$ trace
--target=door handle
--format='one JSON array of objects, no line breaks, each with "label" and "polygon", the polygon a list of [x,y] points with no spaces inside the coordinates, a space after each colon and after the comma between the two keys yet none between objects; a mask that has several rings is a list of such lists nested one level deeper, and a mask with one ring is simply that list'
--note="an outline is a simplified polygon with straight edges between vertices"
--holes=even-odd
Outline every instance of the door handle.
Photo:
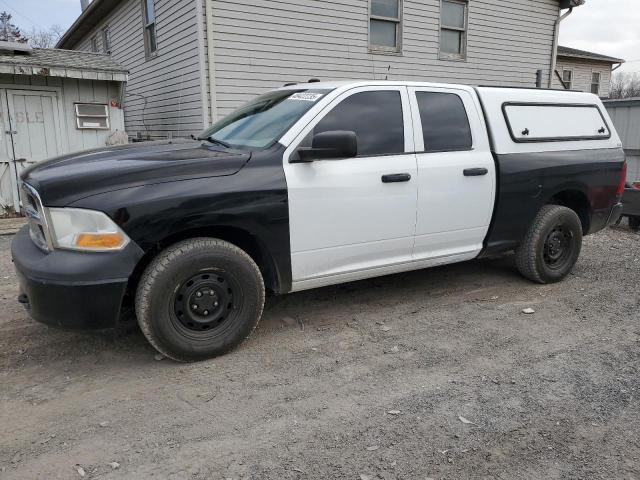
[{"label": "door handle", "polygon": [[383,183],[395,183],[406,182],[410,181],[411,177],[411,175],[407,173],[402,173],[404,174],[391,174],[383,175],[381,179]]},{"label": "door handle", "polygon": [[488,174],[488,169],[484,168],[471,168],[469,169],[465,169],[463,173],[464,173],[464,176],[483,176]]}]

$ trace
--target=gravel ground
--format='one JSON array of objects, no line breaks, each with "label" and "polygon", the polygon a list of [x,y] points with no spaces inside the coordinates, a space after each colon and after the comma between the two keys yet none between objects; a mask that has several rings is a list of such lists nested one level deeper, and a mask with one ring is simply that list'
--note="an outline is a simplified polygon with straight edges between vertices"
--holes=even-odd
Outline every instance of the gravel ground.
[{"label": "gravel ground", "polygon": [[[376,279],[269,299],[264,319],[253,337],[233,354],[206,362],[188,365],[154,360],[155,353],[138,333],[119,338],[56,331],[31,321],[15,300],[16,288],[9,256],[9,239],[0,236],[0,478],[15,479],[95,478],[244,479],[640,479],[640,335],[638,286],[640,282],[640,236],[620,227],[588,238],[574,274],[560,285],[538,286],[521,279],[514,270],[512,258],[474,262]],[[535,314],[521,313],[530,306]]]}]

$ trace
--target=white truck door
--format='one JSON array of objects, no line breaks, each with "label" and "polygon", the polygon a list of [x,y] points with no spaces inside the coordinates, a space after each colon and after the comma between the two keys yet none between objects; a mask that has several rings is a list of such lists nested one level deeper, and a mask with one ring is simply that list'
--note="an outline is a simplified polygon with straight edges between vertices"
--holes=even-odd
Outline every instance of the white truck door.
[{"label": "white truck door", "polygon": [[474,258],[481,251],[491,221],[496,189],[496,171],[480,106],[470,89],[435,88],[408,88],[413,114],[415,145],[418,168],[418,206],[415,244],[413,257],[416,261],[445,257],[456,257],[456,261]]},{"label": "white truck door", "polygon": [[[377,268],[411,262],[415,229],[417,202],[417,168],[413,145],[412,123],[407,89],[403,87],[385,87],[355,88],[344,93],[333,101],[303,130],[284,155],[284,166],[288,188],[292,261],[293,289],[298,290],[371,276]],[[358,143],[358,157],[333,160],[317,160],[310,163],[289,163],[289,159],[300,146],[309,146],[314,134],[336,130],[355,131]]]}]

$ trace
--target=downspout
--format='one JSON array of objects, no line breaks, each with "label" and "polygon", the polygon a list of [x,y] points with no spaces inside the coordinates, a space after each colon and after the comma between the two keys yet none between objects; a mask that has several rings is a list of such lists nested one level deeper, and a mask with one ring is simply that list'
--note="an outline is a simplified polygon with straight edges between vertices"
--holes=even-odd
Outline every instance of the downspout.
[{"label": "downspout", "polygon": [[611,70],[613,72],[620,68],[623,64],[625,62],[622,62],[620,63]]},{"label": "downspout", "polygon": [[207,70],[205,50],[205,37],[203,19],[205,19],[205,15],[203,7],[203,0],[196,0],[196,13],[197,29],[198,47],[200,72],[201,96],[203,130],[207,129],[210,125],[209,116],[209,104],[207,80]]},{"label": "downspout", "polygon": [[569,11],[558,17],[555,23],[554,38],[553,42],[551,63],[550,67],[548,88],[552,88],[553,75],[556,69],[557,59],[557,52],[559,41],[559,37],[560,25],[562,21],[570,15],[573,11],[573,7],[569,7]]},{"label": "downspout", "polygon": [[213,23],[214,17],[212,5],[213,0],[205,0],[206,9],[205,7],[207,42],[207,58],[209,78],[209,97],[211,109],[211,122],[214,124],[218,116],[217,107],[217,98],[216,94],[214,44],[214,32]]}]

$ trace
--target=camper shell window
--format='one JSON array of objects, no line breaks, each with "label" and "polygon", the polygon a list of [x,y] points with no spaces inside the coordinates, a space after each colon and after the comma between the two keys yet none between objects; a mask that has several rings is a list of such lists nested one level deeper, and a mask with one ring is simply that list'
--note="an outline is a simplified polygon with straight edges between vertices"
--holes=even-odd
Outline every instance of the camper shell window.
[{"label": "camper shell window", "polygon": [[512,139],[516,143],[539,142],[554,142],[584,140],[605,140],[611,138],[611,131],[605,119],[597,105],[591,104],[522,103],[505,102],[502,106],[503,113]]}]

